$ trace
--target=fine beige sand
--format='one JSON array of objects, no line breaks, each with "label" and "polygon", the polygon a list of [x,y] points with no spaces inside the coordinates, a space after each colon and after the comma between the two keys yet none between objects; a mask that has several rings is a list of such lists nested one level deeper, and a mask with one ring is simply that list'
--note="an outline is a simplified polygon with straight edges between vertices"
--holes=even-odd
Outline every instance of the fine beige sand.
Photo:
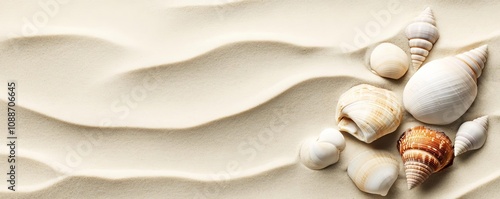
[{"label": "fine beige sand", "polygon": [[[398,179],[389,192],[387,198],[495,198],[500,184],[500,133],[500,95],[499,91],[500,79],[500,1],[336,1],[326,0],[304,1],[165,0],[131,1],[108,0],[104,1],[65,0],[13,1],[0,1],[0,68],[1,96],[0,111],[5,113],[7,108],[7,81],[16,80],[18,87],[17,126],[18,137],[17,192],[8,191],[6,180],[0,180],[0,198],[378,198],[358,190],[346,174],[348,163],[358,153],[368,150],[388,151],[396,156],[401,165]],[[313,171],[302,165],[298,157],[300,145],[303,141],[316,136],[326,127],[336,127],[335,106],[340,95],[353,86],[364,83],[393,90],[401,100],[405,84],[415,71],[411,68],[401,80],[390,80],[379,77],[369,70],[368,57],[375,46],[382,42],[392,42],[410,54],[404,31],[405,26],[427,7],[432,7],[441,36],[425,62],[467,51],[488,43],[489,55],[483,74],[478,81],[478,96],[472,106],[460,119],[447,126],[426,125],[445,132],[453,141],[460,123],[489,114],[489,132],[485,147],[457,157],[452,167],[433,175],[422,185],[408,191],[402,163],[396,148],[396,141],[404,130],[420,123],[407,113],[398,130],[370,144],[363,143],[345,133],[347,145],[338,163],[323,170]],[[7,146],[2,144],[0,155],[0,172],[7,173]],[[1,141],[6,144],[6,121],[0,121]]]}]

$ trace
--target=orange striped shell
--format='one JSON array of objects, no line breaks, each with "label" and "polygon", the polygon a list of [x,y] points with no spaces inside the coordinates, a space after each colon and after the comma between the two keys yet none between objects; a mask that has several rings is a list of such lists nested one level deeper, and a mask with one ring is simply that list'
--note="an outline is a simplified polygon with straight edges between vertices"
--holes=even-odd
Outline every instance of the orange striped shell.
[{"label": "orange striped shell", "polygon": [[440,171],[445,168],[452,165],[454,157],[454,153],[452,141],[449,138],[445,133],[430,129],[423,126],[416,126],[404,132],[401,136],[397,144],[397,147],[404,163],[408,187],[410,189],[420,184],[428,178],[433,173]]}]

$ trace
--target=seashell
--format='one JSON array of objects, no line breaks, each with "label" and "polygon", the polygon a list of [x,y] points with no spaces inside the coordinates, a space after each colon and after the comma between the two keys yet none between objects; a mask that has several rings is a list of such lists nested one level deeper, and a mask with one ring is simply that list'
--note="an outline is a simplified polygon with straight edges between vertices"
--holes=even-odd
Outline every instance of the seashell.
[{"label": "seashell", "polygon": [[482,46],[461,54],[440,59],[429,62],[412,76],[406,85],[403,94],[403,103],[406,110],[418,120],[430,124],[448,124],[456,120],[464,114],[471,105],[475,99],[477,94],[477,79],[481,74],[482,69],[484,68],[487,57],[487,45]]},{"label": "seashell", "polygon": [[354,183],[361,191],[373,194],[376,194],[384,196],[386,195],[391,187],[398,177],[399,168],[399,164],[397,160],[389,153],[385,152],[379,152],[365,151],[354,158],[349,164],[347,171],[349,176]]},{"label": "seashell", "polygon": [[439,33],[435,21],[434,17],[430,8],[428,7],[405,28],[405,33],[409,41],[410,50],[412,62],[413,67],[417,69],[422,65],[436,41],[439,39]]},{"label": "seashell", "polygon": [[353,87],[341,95],[338,102],[336,110],[336,114],[339,130],[350,134],[363,142],[370,143],[379,138],[396,130],[402,119],[404,110],[393,92],[388,90],[365,84],[361,84]]},{"label": "seashell", "polygon": [[370,67],[377,75],[393,79],[398,79],[402,77],[408,70],[409,64],[408,58],[406,54],[402,49],[395,45],[390,43],[380,43],[372,52],[370,58]]},{"label": "seashell", "polygon": [[445,133],[429,129],[423,126],[416,126],[404,132],[399,139],[397,146],[402,158],[405,169],[408,187],[408,189],[411,189],[425,181],[432,173],[438,172],[447,167],[452,165],[454,157],[453,150],[453,146],[451,141]]},{"label": "seashell", "polygon": [[475,119],[472,121],[468,121],[464,123],[460,126],[455,139],[455,157],[470,150],[475,150],[480,148],[484,145],[487,136],[488,116],[482,116],[482,117]]},{"label": "seashell", "polygon": [[340,152],[345,149],[345,141],[343,135],[339,131],[332,128],[328,128],[323,130],[317,140],[310,140],[302,144],[300,152],[300,159],[304,165],[311,169],[322,169],[337,162],[339,160]]}]

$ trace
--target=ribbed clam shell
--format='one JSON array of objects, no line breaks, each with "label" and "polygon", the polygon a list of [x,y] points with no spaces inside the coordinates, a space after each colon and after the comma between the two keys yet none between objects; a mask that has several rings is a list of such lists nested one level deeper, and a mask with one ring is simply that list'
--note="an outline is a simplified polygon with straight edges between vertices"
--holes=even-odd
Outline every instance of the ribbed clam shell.
[{"label": "ribbed clam shell", "polygon": [[337,162],[339,160],[340,152],[344,150],[345,146],[345,141],[343,135],[337,130],[330,128],[328,128],[322,131],[318,139],[314,140],[310,140],[302,144],[300,152],[300,158],[303,164],[307,167],[311,169],[322,169]]},{"label": "ribbed clam shell", "polygon": [[430,124],[448,124],[456,120],[464,114],[471,105],[475,99],[477,94],[477,86],[476,81],[485,65],[487,54],[487,45],[482,46],[461,54],[440,59],[429,62],[416,72],[410,79],[405,87],[403,94],[403,101],[405,109],[418,120]]},{"label": "ribbed clam shell", "polygon": [[408,187],[408,189],[411,189],[425,181],[432,173],[438,172],[447,167],[452,165],[454,156],[452,143],[448,136],[442,132],[432,130],[422,126],[416,126],[404,132],[397,143],[397,147],[402,158],[405,169]]},{"label": "ribbed clam shell", "polygon": [[437,41],[439,37],[439,33],[436,25],[434,17],[430,8],[426,8],[419,16],[415,18],[413,22],[408,25],[405,30],[405,33],[409,41],[411,56],[413,66],[417,69],[422,65],[436,41]]},{"label": "ribbed clam shell", "polygon": [[402,119],[404,110],[393,92],[388,90],[365,84],[361,84],[353,87],[341,95],[338,102],[336,110],[336,114],[339,130],[350,134],[363,142],[370,143],[379,138],[396,130]]},{"label": "ribbed clam shell", "polygon": [[398,177],[399,168],[399,164],[397,160],[390,154],[386,152],[380,152],[366,151],[356,156],[349,164],[347,171],[349,176],[354,183],[361,191],[373,194],[376,194],[386,196],[391,187]]},{"label": "ribbed clam shell", "polygon": [[472,121],[468,121],[464,123],[460,126],[455,139],[455,157],[470,150],[475,150],[481,148],[484,144],[486,140],[487,135],[488,123],[488,116],[482,116],[482,117],[475,119]]},{"label": "ribbed clam shell", "polygon": [[380,43],[372,52],[370,58],[370,64],[371,70],[380,76],[394,79],[398,79],[402,77],[407,71],[409,66],[409,62],[408,57],[404,51],[396,45],[389,43]]}]

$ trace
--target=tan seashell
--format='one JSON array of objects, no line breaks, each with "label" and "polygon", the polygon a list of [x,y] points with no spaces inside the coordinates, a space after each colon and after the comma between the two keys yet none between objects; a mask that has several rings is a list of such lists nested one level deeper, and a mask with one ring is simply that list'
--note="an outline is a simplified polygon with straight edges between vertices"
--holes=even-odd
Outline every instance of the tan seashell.
[{"label": "tan seashell", "polygon": [[412,63],[414,68],[418,69],[422,64],[425,60],[433,46],[439,37],[439,33],[436,25],[434,17],[430,8],[426,8],[419,16],[415,18],[413,22],[408,25],[405,30],[405,33],[409,41]]},{"label": "tan seashell", "polygon": [[388,90],[365,84],[361,84],[353,87],[341,95],[338,102],[336,110],[336,114],[339,130],[350,134],[363,142],[370,143],[379,138],[396,130],[402,119],[404,110],[393,92]]},{"label": "tan seashell", "polygon": [[300,158],[302,163],[307,167],[311,169],[322,169],[337,162],[339,160],[340,152],[344,150],[345,146],[345,141],[343,136],[338,130],[331,128],[327,128],[321,132],[319,138],[315,140],[310,140],[302,144],[300,151]]},{"label": "tan seashell", "polygon": [[475,99],[477,94],[477,79],[481,74],[482,69],[484,68],[487,57],[487,46],[484,45],[467,52],[454,56],[447,57],[429,62],[415,73],[406,84],[403,94],[403,100],[404,106],[409,113],[418,120],[430,124],[448,124],[456,120],[464,114],[471,105]]},{"label": "tan seashell", "polygon": [[386,196],[391,187],[398,177],[399,168],[399,164],[397,160],[389,153],[385,152],[380,152],[366,151],[356,156],[349,164],[347,171],[350,178],[361,191],[373,194],[376,194]]},{"label": "tan seashell", "polygon": [[394,79],[398,79],[402,77],[407,71],[409,66],[409,62],[408,57],[404,51],[396,45],[389,43],[380,43],[372,52],[370,58],[370,64],[371,70],[375,73],[380,76],[389,78]]},{"label": "tan seashell", "polygon": [[433,173],[438,172],[447,167],[452,165],[454,157],[453,150],[453,146],[451,141],[445,133],[429,129],[423,126],[416,126],[404,132],[398,140],[397,147],[402,157],[403,163],[405,167],[408,189],[411,189],[417,186],[423,182]]},{"label": "tan seashell", "polygon": [[488,116],[482,116],[482,117],[475,119],[472,121],[468,121],[464,123],[459,127],[455,140],[455,157],[470,150],[475,150],[481,148],[484,144],[486,140],[487,135],[488,123]]}]

